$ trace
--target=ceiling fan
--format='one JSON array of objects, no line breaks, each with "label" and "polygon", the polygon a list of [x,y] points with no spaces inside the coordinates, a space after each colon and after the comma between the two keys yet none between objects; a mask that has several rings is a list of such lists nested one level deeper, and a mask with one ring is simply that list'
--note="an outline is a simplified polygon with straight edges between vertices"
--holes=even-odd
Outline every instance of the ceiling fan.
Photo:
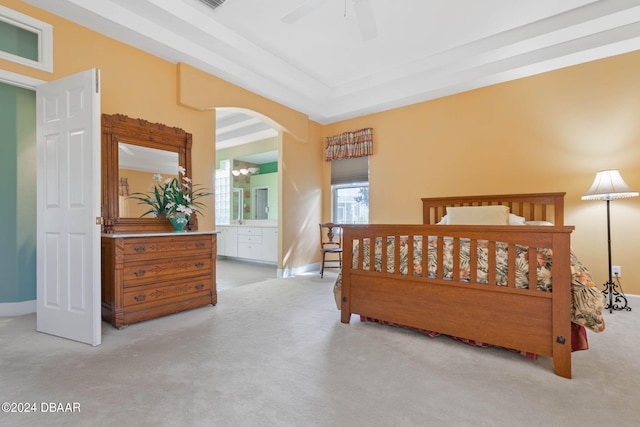
[{"label": "ceiling fan", "polygon": [[[378,34],[376,22],[371,9],[370,0],[352,0],[354,7],[355,15],[358,22],[359,29],[363,40],[370,40],[375,38]],[[302,4],[285,15],[280,19],[284,22],[290,24],[296,22],[319,7],[328,0],[305,0]],[[345,0],[345,17],[346,15],[347,0]]]}]

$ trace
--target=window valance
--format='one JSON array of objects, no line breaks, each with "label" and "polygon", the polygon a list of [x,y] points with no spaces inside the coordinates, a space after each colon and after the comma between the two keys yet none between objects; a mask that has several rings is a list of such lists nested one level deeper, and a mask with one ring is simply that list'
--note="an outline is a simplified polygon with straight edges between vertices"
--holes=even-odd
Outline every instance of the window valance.
[{"label": "window valance", "polygon": [[370,156],[372,153],[372,128],[366,128],[352,132],[346,132],[339,135],[328,137],[326,139],[325,160],[328,161],[359,157]]}]

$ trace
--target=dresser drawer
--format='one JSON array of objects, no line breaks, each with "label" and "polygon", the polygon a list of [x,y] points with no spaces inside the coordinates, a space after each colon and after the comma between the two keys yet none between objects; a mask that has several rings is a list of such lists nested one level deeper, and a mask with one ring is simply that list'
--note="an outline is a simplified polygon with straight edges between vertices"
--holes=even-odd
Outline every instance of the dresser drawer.
[{"label": "dresser drawer", "polygon": [[212,279],[210,275],[208,276],[203,276],[190,279],[184,279],[126,288],[124,294],[124,307],[136,306],[170,298],[201,292],[208,292],[212,287]]},{"label": "dresser drawer", "polygon": [[179,237],[165,236],[152,239],[144,238],[137,238],[125,239],[123,251],[125,256],[125,260],[133,260],[148,259],[164,257],[171,257],[210,253],[212,249],[212,241],[210,236],[204,235],[196,235],[192,236],[181,236]]},{"label": "dresser drawer", "polygon": [[139,261],[125,263],[123,273],[124,287],[134,286],[151,281],[168,280],[172,278],[171,276],[180,277],[199,275],[208,272],[212,272],[212,257],[210,256],[201,256],[183,257],[167,258],[159,260]]}]

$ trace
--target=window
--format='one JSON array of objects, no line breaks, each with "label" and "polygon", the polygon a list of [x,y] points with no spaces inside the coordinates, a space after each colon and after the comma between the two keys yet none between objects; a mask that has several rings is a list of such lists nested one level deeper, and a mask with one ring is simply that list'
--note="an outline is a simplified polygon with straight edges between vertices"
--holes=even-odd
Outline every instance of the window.
[{"label": "window", "polygon": [[231,175],[230,160],[222,160],[220,163],[220,168],[216,170],[214,191],[215,193],[215,218],[216,224],[230,224],[231,189]]},{"label": "window", "polygon": [[334,185],[332,190],[333,194],[333,222],[340,224],[367,224],[369,216],[369,187],[368,182],[363,182],[359,183]]},{"label": "window", "polygon": [[369,156],[360,157],[331,161],[331,168],[332,200],[332,221],[339,224],[367,224],[369,216],[369,185],[368,181],[369,163]]},{"label": "window", "polygon": [[0,58],[53,73],[53,31],[51,25],[0,5]]}]

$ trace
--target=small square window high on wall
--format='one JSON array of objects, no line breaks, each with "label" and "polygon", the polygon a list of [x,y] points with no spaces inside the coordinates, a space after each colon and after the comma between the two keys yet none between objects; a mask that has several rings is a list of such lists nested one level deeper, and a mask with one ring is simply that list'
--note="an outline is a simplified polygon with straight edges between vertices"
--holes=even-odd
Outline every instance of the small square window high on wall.
[{"label": "small square window high on wall", "polygon": [[0,58],[44,71],[53,72],[53,29],[51,25],[0,5]]}]

